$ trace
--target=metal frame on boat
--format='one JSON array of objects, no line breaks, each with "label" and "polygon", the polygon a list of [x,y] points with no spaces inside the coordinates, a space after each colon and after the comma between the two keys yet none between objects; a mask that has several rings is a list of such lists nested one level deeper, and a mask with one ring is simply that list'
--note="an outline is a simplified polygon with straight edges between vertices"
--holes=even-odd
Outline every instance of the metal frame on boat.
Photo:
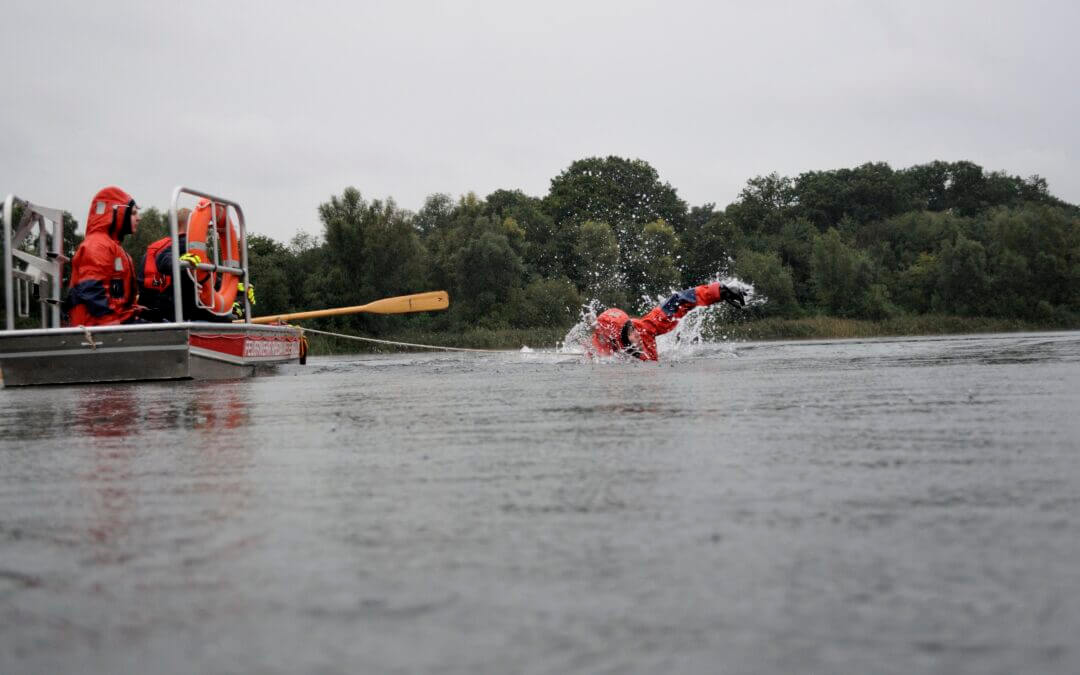
[{"label": "metal frame on boat", "polygon": [[[62,252],[64,213],[9,195],[3,205],[5,308],[6,330],[0,332],[0,371],[5,386],[183,379],[215,379],[245,377],[281,364],[303,362],[303,337],[300,328],[282,325],[258,325],[250,323],[251,307],[244,293],[245,321],[240,323],[184,322],[180,283],[172,283],[176,323],[60,327],[60,298],[63,265],[68,261]],[[245,283],[249,282],[246,228],[242,207],[234,201],[181,186],[174,189],[168,214],[173,251],[178,251],[178,206],[181,195],[204,198],[235,212],[239,230],[240,267],[221,265],[219,248],[213,246],[213,261],[193,266],[173,255],[173,279],[180,279],[181,268],[236,274]],[[15,329],[15,317],[29,317],[34,284],[41,310],[41,329]],[[33,232],[37,226],[38,256],[19,247]],[[13,220],[16,205],[23,209],[17,229]]]}]

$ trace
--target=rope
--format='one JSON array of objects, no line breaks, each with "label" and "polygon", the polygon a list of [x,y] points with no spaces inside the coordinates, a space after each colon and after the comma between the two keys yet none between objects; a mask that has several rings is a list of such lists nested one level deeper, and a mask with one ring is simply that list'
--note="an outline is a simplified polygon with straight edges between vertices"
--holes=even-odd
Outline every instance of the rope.
[{"label": "rope", "polygon": [[503,351],[497,350],[469,348],[448,347],[377,339],[313,329],[304,327],[301,331],[347,339],[389,345],[420,348],[436,350],[464,352],[489,353],[504,353]]},{"label": "rope", "polygon": [[83,346],[88,346],[92,350],[96,350],[96,348],[99,343],[95,342],[90,330],[86,325],[81,326],[84,332],[85,337],[87,341],[82,343]]}]

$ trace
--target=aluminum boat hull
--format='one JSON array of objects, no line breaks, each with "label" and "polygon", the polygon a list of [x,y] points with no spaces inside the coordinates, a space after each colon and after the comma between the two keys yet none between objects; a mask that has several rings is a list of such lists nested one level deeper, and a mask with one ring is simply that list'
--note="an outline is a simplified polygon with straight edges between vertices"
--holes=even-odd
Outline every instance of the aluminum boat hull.
[{"label": "aluminum boat hull", "polygon": [[302,330],[292,326],[186,322],[85,328],[60,328],[0,332],[0,369],[5,387],[37,385],[183,379],[227,379],[247,377],[283,364],[300,362],[302,353]]}]

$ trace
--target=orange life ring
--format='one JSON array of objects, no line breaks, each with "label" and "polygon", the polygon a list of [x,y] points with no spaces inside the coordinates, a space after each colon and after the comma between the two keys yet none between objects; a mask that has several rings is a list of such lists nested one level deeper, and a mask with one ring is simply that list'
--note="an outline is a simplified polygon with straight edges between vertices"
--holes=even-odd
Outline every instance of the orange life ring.
[{"label": "orange life ring", "polygon": [[[202,198],[191,213],[188,224],[187,235],[187,252],[197,254],[205,262],[210,261],[208,239],[212,212],[216,211],[215,221],[218,240],[218,249],[225,253],[220,262],[223,266],[236,268],[240,267],[239,239],[235,225],[227,215],[227,208],[221,204],[217,204],[215,209],[211,209],[211,201]],[[197,272],[193,275],[201,305],[214,314],[221,316],[231,313],[236,297],[240,276],[229,272]],[[228,229],[231,233],[231,237],[226,236],[226,220]]]}]

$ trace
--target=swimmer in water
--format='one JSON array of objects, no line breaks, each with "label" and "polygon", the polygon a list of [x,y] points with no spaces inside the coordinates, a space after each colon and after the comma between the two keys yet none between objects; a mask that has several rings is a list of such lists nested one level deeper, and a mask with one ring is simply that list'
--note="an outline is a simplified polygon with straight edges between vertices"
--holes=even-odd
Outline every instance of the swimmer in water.
[{"label": "swimmer in water", "polygon": [[644,361],[658,361],[656,337],[674,329],[682,317],[693,308],[710,305],[722,301],[739,308],[745,307],[745,294],[741,289],[718,282],[697,286],[674,294],[640,318],[631,318],[622,310],[615,308],[607,309],[597,317],[592,337],[593,354],[605,356],[617,353],[629,355]]}]

